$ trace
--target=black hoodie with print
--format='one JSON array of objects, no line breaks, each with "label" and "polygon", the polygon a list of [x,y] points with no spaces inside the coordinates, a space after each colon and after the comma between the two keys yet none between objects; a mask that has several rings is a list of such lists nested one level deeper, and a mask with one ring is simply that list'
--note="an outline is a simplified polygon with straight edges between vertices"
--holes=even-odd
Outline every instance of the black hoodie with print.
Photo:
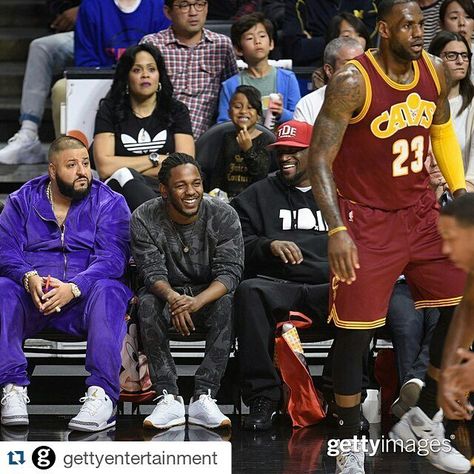
[{"label": "black hoodie with print", "polygon": [[[231,205],[236,209],[241,221],[245,247],[245,276],[249,278],[260,274],[290,281],[314,284],[328,283],[329,279],[329,268],[327,256],[327,226],[310,190],[304,191],[286,184],[278,172],[250,186],[231,201]],[[282,260],[271,253],[270,245],[273,240],[293,241],[300,248],[304,261],[300,264],[285,264]]]}]

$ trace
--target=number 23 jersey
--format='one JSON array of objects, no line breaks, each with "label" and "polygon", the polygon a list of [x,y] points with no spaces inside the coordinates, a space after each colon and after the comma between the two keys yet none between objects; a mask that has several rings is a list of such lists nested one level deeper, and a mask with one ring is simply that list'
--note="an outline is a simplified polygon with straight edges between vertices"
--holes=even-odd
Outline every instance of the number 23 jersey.
[{"label": "number 23 jersey", "polygon": [[423,52],[420,58],[412,62],[414,74],[410,84],[399,84],[390,79],[377,63],[371,50],[349,62],[359,70],[365,80],[366,96],[364,106],[358,115],[352,118],[348,126],[339,152],[333,164],[333,172],[338,191],[342,197],[373,208],[392,210],[406,208],[416,203],[429,188],[429,177],[424,165],[429,147],[429,132],[440,90],[440,85],[436,71],[427,53]]}]

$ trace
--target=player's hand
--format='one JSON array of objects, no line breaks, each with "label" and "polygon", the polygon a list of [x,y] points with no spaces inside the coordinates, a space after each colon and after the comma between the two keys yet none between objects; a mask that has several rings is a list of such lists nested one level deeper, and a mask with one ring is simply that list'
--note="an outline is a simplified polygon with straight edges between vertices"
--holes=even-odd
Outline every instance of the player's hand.
[{"label": "player's hand", "polygon": [[41,311],[43,305],[42,301],[43,293],[43,278],[37,275],[31,275],[28,280],[28,285],[33,302],[36,308]]},{"label": "player's hand", "polygon": [[356,275],[355,270],[360,268],[357,249],[352,239],[347,231],[340,231],[329,237],[328,250],[328,255],[330,266],[334,275],[338,277],[339,280],[347,284],[350,284],[356,280]]},{"label": "player's hand", "polygon": [[474,381],[474,353],[463,349],[458,349],[456,352],[460,362],[452,365],[444,369],[441,374],[438,386],[438,402],[446,417],[450,419],[463,419],[470,420],[472,417],[473,408],[470,404],[467,395],[472,389]]},{"label": "player's hand", "polygon": [[270,249],[273,255],[280,258],[284,263],[299,264],[303,261],[303,257],[300,249],[295,243],[290,241],[285,241],[275,240],[270,243]]},{"label": "player's hand", "polygon": [[78,13],[79,7],[73,7],[64,11],[55,18],[50,27],[57,32],[65,32],[73,30],[75,25]]},{"label": "player's hand", "polygon": [[241,129],[237,135],[236,139],[239,146],[242,151],[247,152],[252,146],[252,140],[246,126],[244,125],[243,129]]},{"label": "player's hand", "polygon": [[[55,278],[50,278],[50,286],[52,289],[43,295],[42,300],[43,301],[42,312],[46,315],[60,313],[61,309],[72,300],[74,296],[72,292],[71,285],[60,280]],[[46,281],[46,277],[42,280]]]},{"label": "player's hand", "polygon": [[283,111],[283,103],[282,99],[281,94],[278,94],[279,98],[278,100],[275,99],[271,100],[268,108],[276,117],[280,117],[282,115]]}]

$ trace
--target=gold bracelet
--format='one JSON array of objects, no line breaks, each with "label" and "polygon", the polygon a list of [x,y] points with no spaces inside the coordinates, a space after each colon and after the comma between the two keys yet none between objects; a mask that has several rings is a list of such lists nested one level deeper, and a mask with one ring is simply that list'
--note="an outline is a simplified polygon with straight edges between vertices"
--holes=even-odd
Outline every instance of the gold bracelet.
[{"label": "gold bracelet", "polygon": [[328,235],[329,237],[341,231],[347,231],[347,227],[345,226],[340,226],[335,228],[334,228],[328,231]]},{"label": "gold bracelet", "polygon": [[33,271],[26,272],[23,277],[23,283],[24,287],[28,294],[29,292],[30,294],[29,282],[29,278],[32,276],[38,276],[38,272],[35,270],[31,270]]}]

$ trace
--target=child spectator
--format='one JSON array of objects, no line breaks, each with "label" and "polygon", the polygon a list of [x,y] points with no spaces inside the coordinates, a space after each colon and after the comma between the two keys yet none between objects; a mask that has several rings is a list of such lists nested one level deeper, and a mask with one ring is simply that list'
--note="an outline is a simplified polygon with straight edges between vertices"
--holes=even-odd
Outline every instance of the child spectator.
[{"label": "child spectator", "polygon": [[[266,19],[262,13],[253,13],[242,17],[231,26],[231,39],[237,55],[242,57],[249,67],[223,82],[219,102],[219,109],[218,122],[229,120],[229,104],[231,96],[239,85],[248,85],[257,88],[262,96],[263,114],[269,108],[278,121],[284,122],[292,119],[295,106],[301,96],[299,87],[296,77],[293,72],[271,66],[268,62],[268,57],[274,46],[273,41],[273,26],[270,20]],[[272,100],[270,105],[269,97],[270,93],[277,93],[281,96],[281,100]]]},{"label": "child spectator", "polygon": [[255,87],[244,85],[237,87],[231,99],[228,113],[235,126],[235,130],[224,134],[220,153],[214,173],[210,180],[210,189],[218,188],[226,192],[229,198],[234,197],[251,184],[265,177],[268,173],[270,165],[270,156],[265,147],[271,142],[266,134],[257,129],[256,125],[262,113],[261,95]]}]

